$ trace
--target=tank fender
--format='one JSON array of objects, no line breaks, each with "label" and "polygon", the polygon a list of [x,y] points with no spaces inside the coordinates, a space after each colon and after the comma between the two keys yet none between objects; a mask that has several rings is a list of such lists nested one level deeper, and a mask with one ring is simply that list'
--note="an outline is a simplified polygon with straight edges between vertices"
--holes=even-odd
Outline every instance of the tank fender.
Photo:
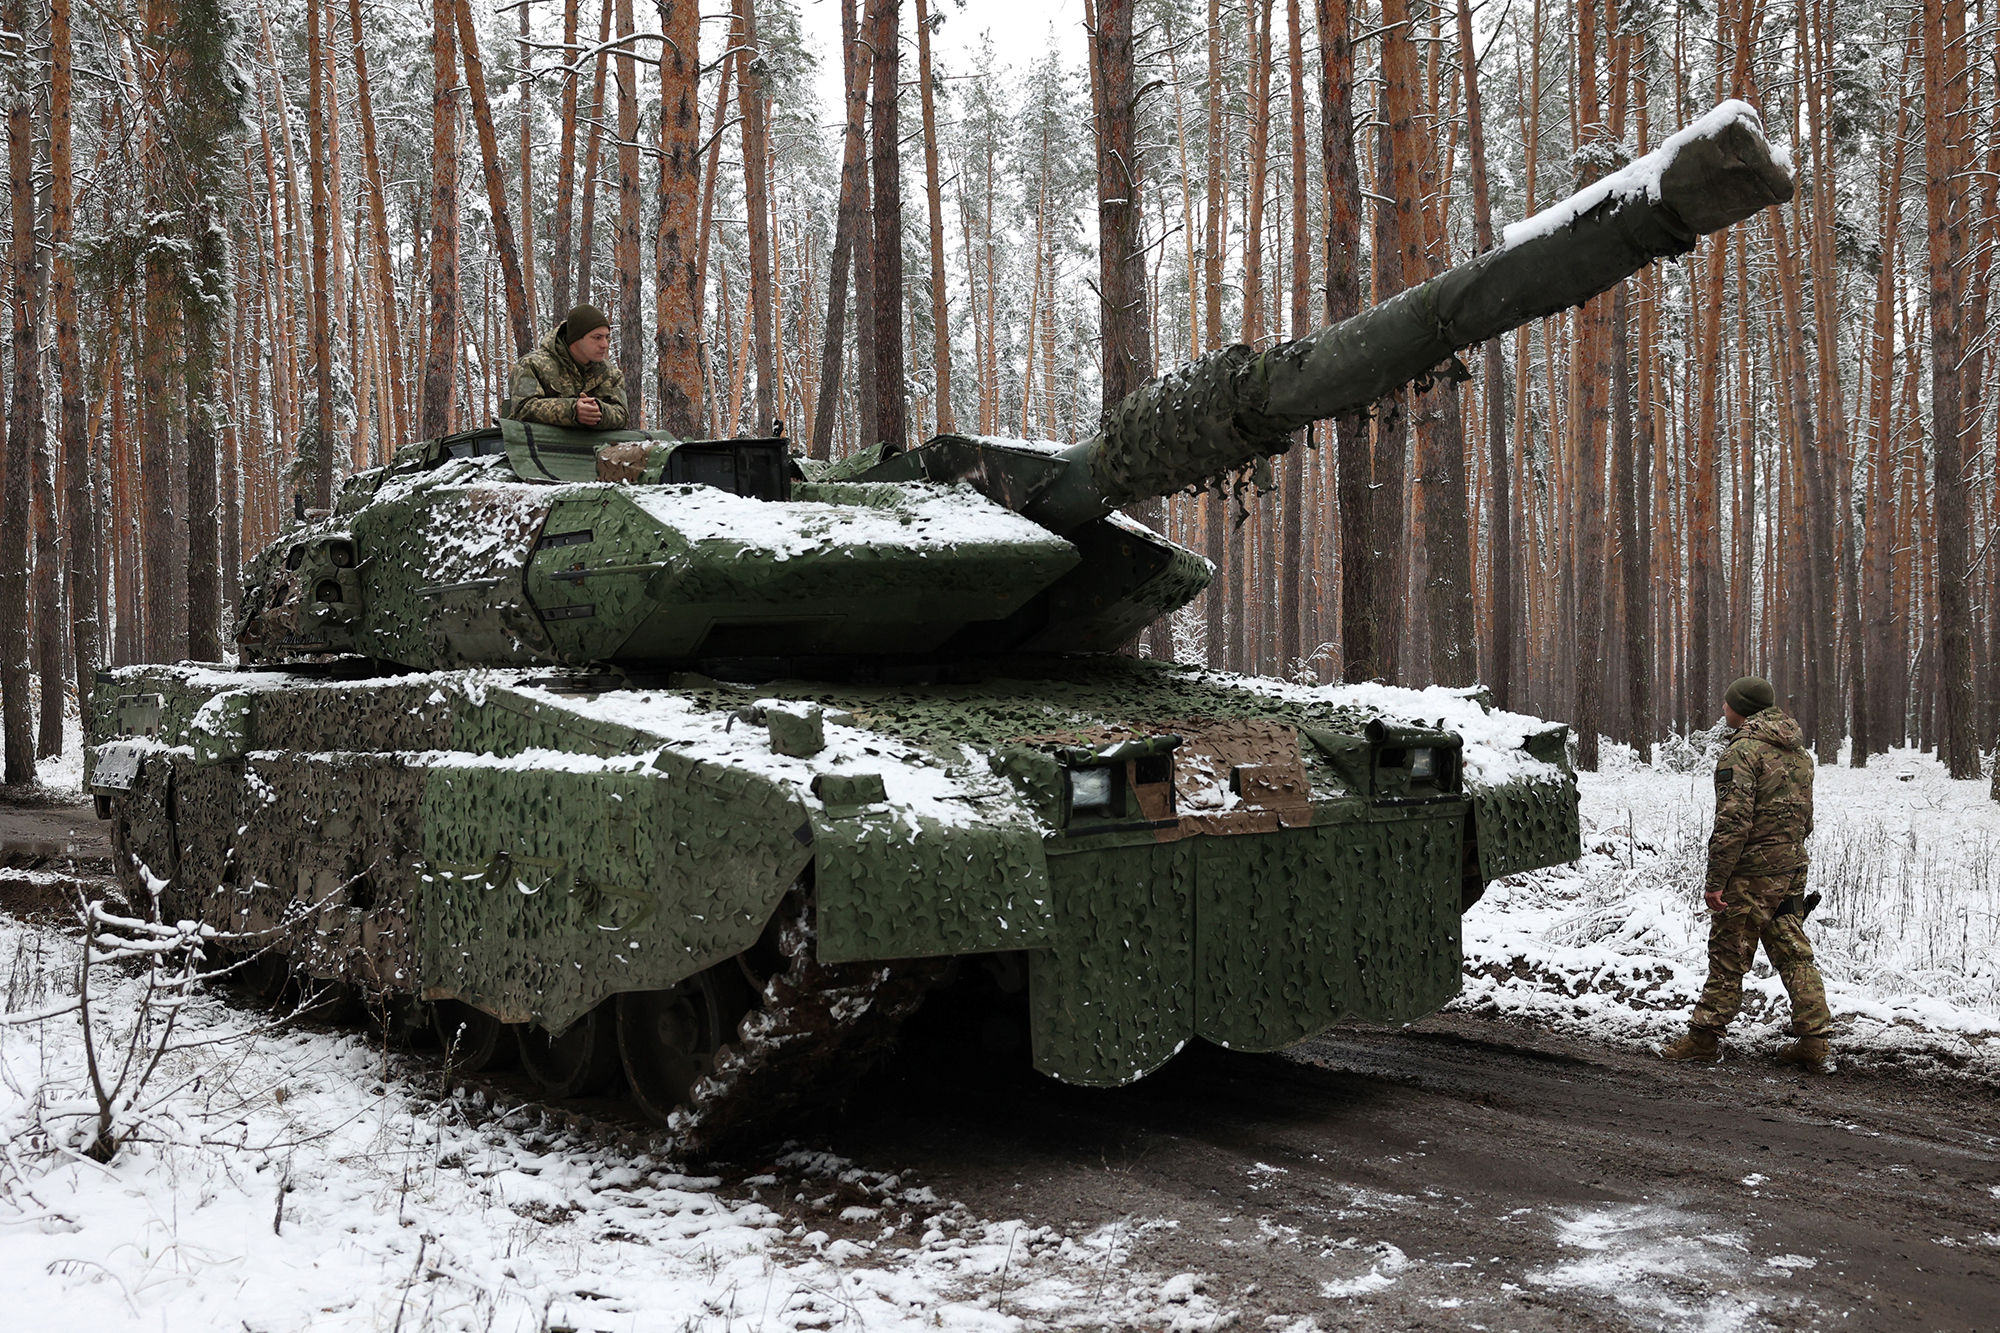
[{"label": "tank fender", "polygon": [[429,768],[423,797],[424,862],[417,914],[420,974],[425,998],[459,998],[507,1021],[536,1020],[558,1031],[615,992],[662,989],[749,948],[811,858],[814,833],[803,802],[774,782],[664,752],[649,759],[571,756],[563,769],[460,753]]},{"label": "tank fender", "polygon": [[1041,835],[1027,823],[947,824],[931,816],[901,809],[883,800],[879,776],[873,792],[835,785],[823,777],[817,785],[825,807],[812,815],[819,932],[816,956],[824,963],[935,956],[1044,947],[1051,942],[1053,918],[1048,869]]}]

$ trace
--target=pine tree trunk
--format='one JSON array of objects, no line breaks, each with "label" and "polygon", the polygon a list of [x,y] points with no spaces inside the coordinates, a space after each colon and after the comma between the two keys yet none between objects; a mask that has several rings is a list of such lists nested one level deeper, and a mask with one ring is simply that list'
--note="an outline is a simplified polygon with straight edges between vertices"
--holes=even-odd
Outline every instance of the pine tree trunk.
[{"label": "pine tree trunk", "polygon": [[533,143],[532,136],[534,83],[531,77],[530,5],[522,4],[517,7],[518,148],[520,192],[520,241],[525,301],[529,326],[533,329],[537,323],[537,289],[535,255]]},{"label": "pine tree trunk", "polygon": [[[1895,288],[1899,266],[1900,202],[1905,145],[1909,130],[1910,98],[1901,98],[1895,133],[1883,158],[1879,187],[1882,247],[1877,275],[1869,367],[1870,462],[1862,577],[1862,604],[1866,708],[1855,718],[1853,743],[1857,763],[1901,740],[1900,727],[1894,723],[1888,686],[1895,670],[1892,657],[1895,460],[1892,414],[1894,406],[1896,321]],[[1900,86],[1907,86],[1909,57],[1906,53]]]},{"label": "pine tree trunk", "polygon": [[309,214],[311,221],[311,289],[309,293],[310,338],[316,411],[314,419],[309,470],[310,503],[317,508],[330,508],[334,462],[333,341],[332,285],[330,267],[332,205],[330,197],[326,148],[327,110],[323,77],[322,0],[306,0],[305,13],[307,36]]},{"label": "pine tree trunk", "polygon": [[[0,469],[0,738],[5,758],[0,760],[0,782],[10,785],[34,783],[36,776],[30,685],[30,635],[29,578],[32,532],[33,462],[28,420],[41,407],[34,394],[39,378],[29,317],[34,239],[32,223],[33,180],[32,103],[26,59],[17,53],[8,74],[7,99],[10,217],[14,237],[8,255],[8,296],[14,340],[14,388],[5,426]],[[0,7],[0,25],[15,35],[26,29],[24,0],[7,0]]]},{"label": "pine tree trunk", "polygon": [[456,422],[456,388],[461,317],[458,269],[459,211],[458,184],[458,114],[454,92],[457,83],[455,43],[456,9],[454,0],[433,0],[432,54],[433,58],[432,134],[427,294],[429,307],[429,325],[418,419],[418,438],[433,439],[452,433]]},{"label": "pine tree trunk", "polygon": [[700,435],[704,377],[701,356],[701,277],[697,265],[700,184],[699,15],[695,0],[658,0],[661,30],[667,39],[662,48],[660,116],[660,210],[655,249],[657,398],[660,412],[657,427],[686,439]]},{"label": "pine tree trunk", "polygon": [[[1222,345],[1222,254],[1225,243],[1223,109],[1226,98],[1222,78],[1223,43],[1219,0],[1209,0],[1207,23],[1207,61],[1206,94],[1208,100],[1206,198],[1203,226],[1203,348]],[[1229,622],[1232,618],[1230,581],[1221,574],[1227,565],[1224,494],[1219,490],[1202,496],[1204,554],[1218,572],[1204,595],[1205,649],[1207,664],[1218,667],[1227,666]]]},{"label": "pine tree trunk", "polygon": [[[1297,440],[1285,456],[1278,504],[1281,527],[1278,544],[1276,675],[1291,680],[1304,668],[1303,630],[1309,570],[1304,530],[1309,503],[1305,450]],[[1308,190],[1310,174],[1306,136],[1306,98],[1303,21],[1301,0],[1287,0],[1288,47],[1287,57],[1292,219],[1290,267],[1290,336],[1296,339],[1311,331],[1311,262]]]},{"label": "pine tree trunk", "polygon": [[[552,323],[562,320],[571,305],[574,277],[574,232],[576,125],[578,116],[578,87],[580,75],[574,69],[566,68],[563,77],[560,104],[560,133],[557,164],[556,199],[551,238],[551,277],[553,288]],[[565,67],[573,65],[578,58],[579,0],[563,0],[563,35]]]},{"label": "pine tree trunk", "polygon": [[389,257],[396,253],[388,229],[384,176],[379,153],[361,11],[361,0],[348,0],[349,25],[354,54],[370,224],[378,258],[376,272],[383,352],[390,399],[395,409],[382,420],[385,452],[391,452],[408,441],[408,422],[405,414],[413,405],[398,396],[406,392],[402,340],[394,282],[394,266]]},{"label": "pine tree trunk", "polygon": [[614,57],[616,96],[618,211],[613,250],[613,265],[617,280],[617,304],[612,316],[615,339],[614,353],[628,390],[629,429],[642,427],[645,355],[643,319],[641,253],[641,192],[638,134],[638,66],[630,39],[635,30],[632,0],[616,0],[616,29],[621,42]]},{"label": "pine tree trunk", "polygon": [[[1421,142],[1418,129],[1417,60],[1407,0],[1386,0],[1383,7],[1382,74],[1378,107],[1377,190],[1394,202],[1376,202],[1373,305],[1428,277],[1421,212],[1423,204],[1417,177]],[[1403,608],[1407,606],[1407,459],[1412,392],[1396,394],[1377,419],[1374,464],[1375,499],[1378,511],[1371,588],[1383,634],[1378,649],[1379,674],[1392,685],[1403,682]]]},{"label": "pine tree trunk", "polygon": [[[73,680],[82,699],[104,657],[98,532],[89,435],[86,431],[85,390],[78,313],[77,277],[72,250],[75,186],[73,161],[72,100],[74,49],[71,0],[50,0],[50,143],[51,207],[49,241],[52,260],[51,298],[60,389],[60,422],[71,620]],[[116,342],[117,320],[110,320],[111,342]]]},{"label": "pine tree trunk", "polygon": [[[505,304],[515,357],[524,356],[534,347],[537,340],[527,295],[520,248],[517,243],[506,188],[504,163],[499,155],[497,133],[487,93],[477,31],[472,16],[470,0],[456,0],[458,42],[476,131],[488,204],[488,226],[498,252],[503,279]],[[628,381],[636,388],[639,381],[628,372]],[[626,137],[621,103],[621,138]],[[632,132],[636,136],[636,118]]]},{"label": "pine tree trunk", "polygon": [[[813,459],[830,460],[837,414],[832,408],[845,397],[842,373],[849,272],[854,269],[859,293],[859,233],[866,162],[865,139],[866,94],[870,69],[866,47],[859,39],[858,0],[840,0],[846,119],[841,179],[833,249],[828,268],[828,296],[818,406],[810,450]],[[864,306],[857,306],[857,327],[867,323]]]},{"label": "pine tree trunk", "polygon": [[907,443],[905,392],[905,355],[902,318],[904,299],[898,103],[900,70],[899,32],[900,0],[870,0],[875,14],[872,110],[873,287],[870,293],[874,325],[875,377],[866,390],[876,397],[877,436],[900,449]]},{"label": "pine tree trunk", "polygon": [[[933,366],[935,382],[935,430],[939,435],[956,431],[952,394],[952,357],[945,263],[945,246],[937,130],[930,58],[930,22],[927,0],[916,0],[917,36],[930,235],[930,272],[933,331]],[[1131,199],[1135,232],[1139,202],[1135,182]],[[1139,294],[1143,297],[1143,257],[1139,261]],[[1127,6],[1129,31],[1129,0],[1111,0]],[[1142,302],[1139,317],[1143,322],[1145,314]]]},{"label": "pine tree trunk", "polygon": [[609,40],[615,4],[613,0],[603,0],[597,45],[600,51],[596,59],[585,158],[585,180],[579,227],[576,304],[592,304],[594,277],[596,232],[595,214],[601,163],[605,102],[604,93],[608,78],[609,56],[603,49]]},{"label": "pine tree trunk", "polygon": [[1817,413],[1805,358],[1799,268],[1784,216],[1771,209],[1766,215],[1776,260],[1782,343],[1786,347],[1787,411],[1800,463],[1806,511],[1803,524],[1806,549],[1804,603],[1797,608],[1805,614],[1805,695],[1809,705],[1800,720],[1808,724],[1820,763],[1833,762],[1839,745],[1838,692],[1834,675],[1835,573],[1831,541],[1831,512],[1834,503],[1827,484],[1823,454],[1817,438]]},{"label": "pine tree trunk", "polygon": [[740,55],[738,69],[738,99],[742,128],[749,272],[748,291],[753,330],[756,375],[754,434],[770,434],[777,414],[778,396],[773,285],[775,268],[769,219],[768,134],[769,103],[761,72],[762,55],[754,0],[734,0]]},{"label": "pine tree trunk", "polygon": [[[1325,241],[1326,323],[1333,324],[1354,316],[1360,309],[1361,191],[1352,117],[1354,67],[1352,0],[1315,0],[1320,51],[1319,88],[1321,107],[1323,185],[1327,203]],[[1351,683],[1371,680],[1377,673],[1379,635],[1369,588],[1375,535],[1370,486],[1369,423],[1354,414],[1334,421],[1340,591],[1339,633],[1343,679]]]},{"label": "pine tree trunk", "polygon": [[[1489,558],[1486,583],[1487,603],[1492,626],[1485,679],[1500,707],[1512,707],[1513,567],[1509,462],[1507,444],[1506,372],[1501,341],[1496,338],[1485,344],[1483,367],[1485,420],[1490,502],[1487,515]],[[1494,242],[1475,48],[1469,0],[1458,0],[1457,17],[1460,62],[1466,103],[1467,153],[1477,248],[1484,253]]]},{"label": "pine tree trunk", "polygon": [[11,73],[9,111],[10,183],[20,171],[28,187],[12,196],[12,237],[15,297],[13,410],[18,414],[8,434],[25,433],[31,475],[19,483],[32,488],[33,558],[32,588],[35,668],[40,690],[35,756],[50,757],[61,753],[63,734],[65,620],[62,580],[63,555],[52,450],[47,417],[47,392],[41,331],[44,321],[44,282],[34,137],[34,64],[26,57],[17,60]]},{"label": "pine tree trunk", "polygon": [[1954,779],[1977,776],[1980,758],[1973,730],[1968,571],[1969,543],[1961,539],[1967,523],[1962,313],[1968,245],[1968,201],[1962,173],[1966,119],[1965,7],[1946,0],[1924,0],[1924,107],[1933,470],[1934,543],[1936,616],[1937,726],[1940,756]]}]

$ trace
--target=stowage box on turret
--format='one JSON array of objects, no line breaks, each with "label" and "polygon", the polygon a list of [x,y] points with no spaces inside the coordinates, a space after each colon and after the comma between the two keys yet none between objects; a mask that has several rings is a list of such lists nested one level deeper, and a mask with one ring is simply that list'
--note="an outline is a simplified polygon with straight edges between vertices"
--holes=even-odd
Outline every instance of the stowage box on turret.
[{"label": "stowage box on turret", "polygon": [[431,1018],[466,1067],[519,1058],[550,1097],[590,1094],[618,1081],[697,1152],[772,1128],[841,1089],[946,974],[982,976],[1023,1013],[1035,1067],[1063,1081],[1112,1086],[1146,1075],[1195,1037],[1242,1050],[1275,1050],[1349,1016],[1394,1022],[1430,1013],[1459,989],[1461,913],[1493,879],[1578,855],[1577,799],[1561,727],[1487,708],[1478,693],[1302,686],[1114,655],[1140,628],[1201,593],[1208,563],[1114,511],[1281,453],[1306,421],[1362,409],[1473,343],[1581,300],[1792,193],[1749,108],[1727,103],[1653,155],[1510,232],[1504,245],[1343,324],[1268,350],[1229,347],[1150,383],[1108,412],[1101,436],[1069,449],[954,434],[899,455],[879,447],[830,467],[793,460],[783,439],[683,442],[644,432],[583,433],[516,423],[413,445],[344,483],[332,513],[294,526],[251,563],[241,604],[240,668],[186,663],[103,673],[90,700],[89,778],[134,897],[275,949],[291,966]]}]

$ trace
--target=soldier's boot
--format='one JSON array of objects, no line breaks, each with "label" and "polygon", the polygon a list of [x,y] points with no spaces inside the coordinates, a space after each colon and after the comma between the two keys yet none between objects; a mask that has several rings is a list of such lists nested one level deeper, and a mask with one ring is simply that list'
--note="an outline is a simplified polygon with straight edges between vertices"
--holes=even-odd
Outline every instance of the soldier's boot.
[{"label": "soldier's boot", "polygon": [[1672,1061],[1710,1063],[1718,1062],[1721,1058],[1718,1033],[1702,1028],[1690,1028],[1688,1032],[1679,1039],[1661,1046],[1658,1050],[1659,1057]]},{"label": "soldier's boot", "polygon": [[1801,1037],[1781,1048],[1776,1054],[1776,1059],[1781,1063],[1793,1065],[1813,1073],[1827,1074],[1834,1070],[1828,1040],[1818,1037]]}]

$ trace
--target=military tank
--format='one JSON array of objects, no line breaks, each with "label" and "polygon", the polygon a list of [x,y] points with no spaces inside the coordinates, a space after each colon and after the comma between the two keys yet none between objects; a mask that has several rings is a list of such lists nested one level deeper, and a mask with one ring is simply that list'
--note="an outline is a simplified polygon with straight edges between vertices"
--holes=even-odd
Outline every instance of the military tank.
[{"label": "military tank", "polygon": [[1115,1086],[1150,1073],[1195,1037],[1246,1051],[1276,1050],[1348,1017],[1403,1022],[1435,1010],[1459,989],[1461,914],[1491,880],[1579,855],[1576,791],[1561,725],[1492,710],[1477,692],[1301,686],[1117,654],[1140,628],[1200,594],[1209,564],[1116,511],[1281,454],[1306,422],[1363,409],[1474,343],[1597,294],[1643,266],[1792,193],[1749,107],[1731,103],[1613,178],[1511,231],[1504,245],[1344,323],[1266,350],[1231,346],[1151,382],[1107,411],[1101,435],[1072,449],[953,434],[900,454],[882,445],[828,467],[793,458],[783,438],[685,441],[643,431],[585,432],[511,422],[402,448],[388,465],[346,478],[331,512],[297,521],[247,568],[235,666],[183,663],[100,673],[90,703],[89,787],[112,828],[125,888],[170,918],[195,918],[433,1026],[466,1070],[520,1061],[547,1097],[583,1097],[619,1082],[691,1152],[719,1152],[835,1099],[935,984],[972,971],[1023,1010],[1035,1068],[1075,1084]]}]

